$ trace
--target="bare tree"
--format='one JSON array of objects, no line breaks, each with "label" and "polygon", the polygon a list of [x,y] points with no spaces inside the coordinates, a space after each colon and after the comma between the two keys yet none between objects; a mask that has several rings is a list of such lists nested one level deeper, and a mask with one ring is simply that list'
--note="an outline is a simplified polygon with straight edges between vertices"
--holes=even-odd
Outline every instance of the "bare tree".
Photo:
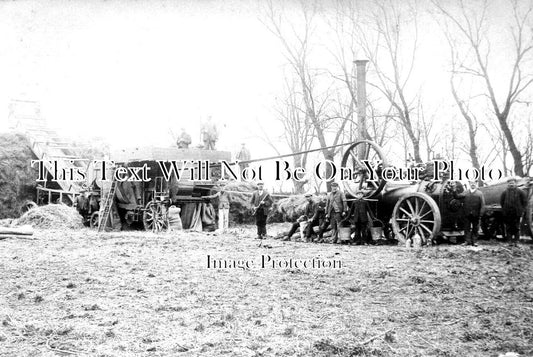
[{"label": "bare tree", "polygon": [[[333,161],[335,154],[338,149],[329,147],[337,145],[342,140],[344,131],[348,121],[347,117],[334,112],[328,112],[332,103],[330,99],[331,93],[329,84],[319,86],[318,81],[323,78],[326,83],[329,79],[324,79],[325,71],[312,67],[310,57],[314,21],[318,10],[316,2],[309,3],[301,1],[300,6],[302,22],[299,26],[286,20],[281,10],[275,8],[272,2],[268,3],[266,10],[266,19],[263,24],[278,38],[283,48],[286,59],[294,75],[296,76],[303,105],[302,110],[305,116],[305,120],[311,124],[325,159]],[[334,132],[328,133],[329,129]]]},{"label": "bare tree", "polygon": [[[339,82],[348,94],[348,100],[346,100],[349,106],[346,117],[350,118],[349,130],[346,139],[351,142],[356,139],[355,135],[358,123],[353,119],[355,111],[358,106],[356,93],[357,87],[355,68],[354,64],[357,59],[364,58],[357,40],[358,38],[359,24],[361,20],[361,13],[357,6],[356,2],[352,1],[338,0],[336,3],[334,19],[328,22],[330,28],[333,32],[332,38],[334,39],[328,47],[331,55],[337,65],[336,71],[330,71],[330,75]],[[367,123],[364,135],[364,139],[372,140],[382,146],[395,135],[394,124],[391,119],[394,117],[392,111],[394,108],[390,106],[385,114],[380,114],[378,106],[370,96],[366,101],[367,112],[366,119]]]},{"label": "bare tree", "polygon": [[421,139],[425,145],[426,153],[426,162],[434,158],[436,151],[436,147],[438,142],[437,137],[434,133],[435,114],[434,113],[428,118],[425,111],[421,98],[419,98],[418,109],[418,114],[417,114],[419,126],[419,130]]},{"label": "bare tree", "polygon": [[[314,127],[308,122],[309,118],[302,109],[304,107],[301,102],[301,98],[295,89],[295,84],[287,80],[286,83],[286,98],[278,101],[277,118],[282,124],[284,131],[283,135],[284,140],[293,153],[304,152],[301,154],[293,156],[293,163],[294,167],[306,167],[308,154],[304,151],[309,151],[313,142],[314,132]],[[295,193],[302,193],[305,185],[307,181],[302,181],[292,178]]]},{"label": "bare tree", "polygon": [[530,113],[527,122],[527,129],[526,142],[526,146],[524,150],[524,172],[529,175],[533,167],[533,119]]},{"label": "bare tree", "polygon": [[413,105],[419,98],[419,92],[408,89],[415,63],[418,40],[418,32],[416,7],[402,5],[398,2],[390,0],[381,0],[376,3],[376,8],[372,13],[369,24],[361,21],[354,25],[358,28],[357,35],[357,40],[363,51],[373,67],[376,81],[368,81],[370,85],[379,91],[395,110],[397,119],[406,133],[413,147],[414,159],[418,162],[422,161],[420,153],[420,135],[418,118],[414,117]]},{"label": "bare tree", "polygon": [[[471,54],[471,58],[461,61],[460,70],[455,73],[470,76],[480,80],[484,88],[483,92],[489,101],[509,149],[514,162],[514,173],[521,176],[525,174],[522,154],[517,144],[509,124],[511,110],[519,101],[522,94],[533,82],[533,71],[526,71],[526,67],[533,51],[533,37],[528,31],[528,24],[531,24],[533,7],[531,2],[521,2],[528,5],[525,9],[520,8],[520,3],[516,0],[511,0],[513,23],[509,28],[513,46],[513,53],[506,85],[507,89],[503,97],[499,98],[494,89],[494,77],[490,70],[491,56],[491,44],[487,35],[488,14],[488,0],[483,0],[481,9],[469,10],[463,0],[458,0],[459,17],[440,2],[432,1],[446,19],[447,23],[455,28],[458,37],[452,40],[460,44],[460,38],[466,42],[464,53]],[[499,70],[500,76],[503,71]]]}]

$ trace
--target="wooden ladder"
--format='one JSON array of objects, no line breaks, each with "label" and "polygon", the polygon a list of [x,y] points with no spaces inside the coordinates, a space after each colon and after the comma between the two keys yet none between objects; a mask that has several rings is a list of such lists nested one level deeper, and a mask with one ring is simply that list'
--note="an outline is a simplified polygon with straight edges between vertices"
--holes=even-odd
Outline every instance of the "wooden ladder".
[{"label": "wooden ladder", "polygon": [[117,186],[117,181],[113,179],[111,185],[110,189],[107,195],[106,196],[104,203],[104,207],[102,215],[99,220],[98,231],[99,232],[105,231],[105,227],[106,227],[115,195],[116,190]]}]

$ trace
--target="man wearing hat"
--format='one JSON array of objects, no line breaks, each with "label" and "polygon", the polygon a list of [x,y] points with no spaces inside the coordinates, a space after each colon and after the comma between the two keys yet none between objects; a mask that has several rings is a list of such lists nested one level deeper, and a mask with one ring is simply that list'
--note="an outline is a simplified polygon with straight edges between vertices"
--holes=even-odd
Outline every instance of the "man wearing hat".
[{"label": "man wearing hat", "polygon": [[89,213],[89,200],[87,194],[87,190],[84,188],[80,190],[80,194],[76,197],[74,204],[75,207],[81,216],[86,217]]},{"label": "man wearing hat", "polygon": [[352,217],[353,222],[355,226],[355,241],[356,245],[361,245],[364,243],[371,243],[371,238],[370,240],[367,233],[368,229],[369,216],[371,212],[369,205],[367,201],[363,199],[364,192],[360,190],[355,193],[355,199],[352,203],[351,212],[350,216]]},{"label": "man wearing hat", "polygon": [[300,226],[301,221],[302,222],[308,222],[312,219],[315,212],[315,207],[316,205],[313,200],[313,195],[310,193],[306,193],[305,197],[307,201],[306,206],[304,211],[304,215],[300,216],[297,220],[297,221],[293,223],[291,228],[287,235],[288,236],[285,236],[283,240],[287,241],[291,239],[292,235],[297,231]]},{"label": "man wearing hat", "polygon": [[481,191],[477,189],[477,181],[469,181],[469,189],[465,191],[463,205],[465,214],[464,218],[465,244],[476,246],[476,241],[478,236],[479,224],[479,220],[485,209],[485,202],[484,197]]},{"label": "man wearing hat", "polygon": [[229,194],[224,187],[225,186],[220,186],[218,190],[215,194],[204,197],[210,199],[218,198],[218,209],[219,221],[218,227],[219,231],[224,232],[228,229],[229,225],[229,216],[230,204],[231,200]]},{"label": "man wearing hat", "polygon": [[348,210],[346,199],[344,193],[340,191],[338,183],[334,182],[331,184],[332,192],[329,193],[326,208],[326,220],[330,221],[332,232],[332,243],[338,243],[338,230],[340,223],[342,219],[346,214]]},{"label": "man wearing hat", "polygon": [[317,226],[319,227],[318,234],[318,238],[314,241],[318,243],[323,241],[323,234],[328,224],[325,218],[326,214],[325,213],[326,202],[321,200],[321,201],[314,205],[315,209],[312,217],[308,221],[308,223],[305,232],[306,241],[312,241],[312,234],[314,233],[313,228]]},{"label": "man wearing hat", "polygon": [[527,197],[526,193],[517,187],[517,180],[514,176],[508,179],[508,188],[502,193],[500,201],[506,229],[506,238],[511,246],[517,246],[520,236],[520,220],[527,206]]},{"label": "man wearing hat", "polygon": [[191,143],[191,136],[184,130],[186,129],[182,127],[181,130],[181,132],[177,139],[177,143],[178,148],[185,149],[189,148],[189,146]]},{"label": "man wearing hat", "polygon": [[[236,158],[237,160],[241,162],[244,161],[248,161],[252,158],[251,157],[250,153],[245,144],[246,143],[241,143],[241,148],[239,152],[237,153]],[[239,164],[242,170],[248,167],[249,165],[249,163],[242,163],[244,164]]]},{"label": "man wearing hat", "polygon": [[272,199],[270,195],[264,188],[263,182],[257,182],[257,191],[254,192],[252,196],[251,202],[253,209],[254,214],[256,218],[257,232],[257,239],[263,239],[267,236],[266,223],[268,214],[270,208],[272,204]]}]

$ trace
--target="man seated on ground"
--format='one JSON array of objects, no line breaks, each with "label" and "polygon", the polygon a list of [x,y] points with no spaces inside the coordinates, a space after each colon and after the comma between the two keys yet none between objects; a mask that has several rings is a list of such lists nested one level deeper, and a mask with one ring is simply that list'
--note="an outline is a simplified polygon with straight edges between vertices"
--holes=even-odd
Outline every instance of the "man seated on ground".
[{"label": "man seated on ground", "polygon": [[355,228],[354,243],[357,245],[368,244],[372,243],[371,237],[369,237],[368,232],[368,228],[369,216],[371,216],[371,211],[369,205],[367,201],[363,199],[363,191],[357,191],[355,195],[355,200],[352,202],[351,215]]},{"label": "man seated on ground", "polygon": [[307,200],[307,203],[304,211],[304,215],[300,216],[292,225],[291,229],[288,233],[283,239],[285,241],[291,240],[292,235],[297,231],[300,226],[301,221],[302,222],[308,222],[314,216],[316,204],[313,202],[313,198],[311,193],[308,193],[304,195]]},{"label": "man seated on ground", "polygon": [[317,241],[316,239],[316,243],[323,242],[323,234],[329,224],[326,220],[326,215],[325,211],[326,203],[322,201],[315,205],[315,209],[314,213],[312,217],[308,222],[307,226],[305,230],[305,237],[307,242],[313,241],[312,236],[314,232],[313,228],[317,226],[319,227]]}]

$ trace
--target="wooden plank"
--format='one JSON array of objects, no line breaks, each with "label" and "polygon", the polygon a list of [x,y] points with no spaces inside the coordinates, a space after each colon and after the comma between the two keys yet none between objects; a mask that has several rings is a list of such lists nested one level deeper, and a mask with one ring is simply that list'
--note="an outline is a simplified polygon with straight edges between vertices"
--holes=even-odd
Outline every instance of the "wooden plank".
[{"label": "wooden plank", "polygon": [[19,236],[20,235],[25,236],[29,236],[33,235],[33,228],[30,226],[23,226],[21,227],[0,227],[0,235],[15,235]]}]

